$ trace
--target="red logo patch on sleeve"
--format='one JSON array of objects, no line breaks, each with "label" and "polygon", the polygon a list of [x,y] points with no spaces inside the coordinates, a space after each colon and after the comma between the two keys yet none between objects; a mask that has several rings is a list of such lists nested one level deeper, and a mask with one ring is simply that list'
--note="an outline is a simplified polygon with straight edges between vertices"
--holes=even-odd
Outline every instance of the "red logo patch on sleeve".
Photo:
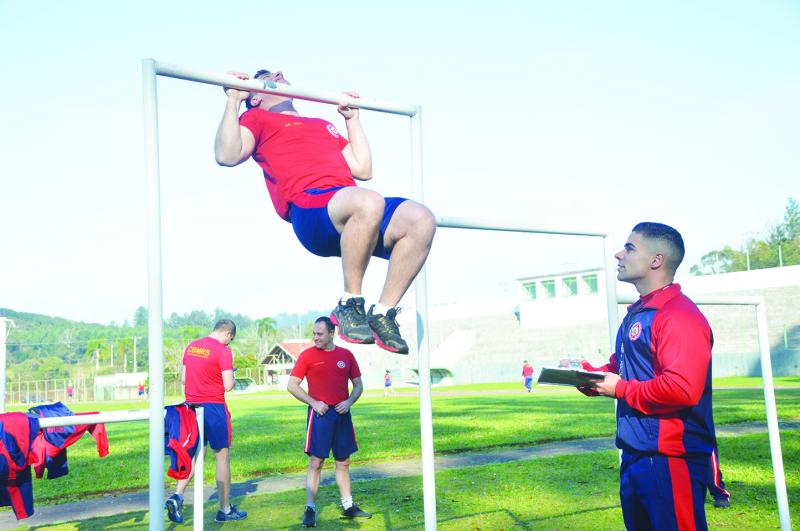
[{"label": "red logo patch on sleeve", "polygon": [[629,339],[634,341],[640,337],[642,330],[642,326],[637,320],[631,327],[629,331]]}]

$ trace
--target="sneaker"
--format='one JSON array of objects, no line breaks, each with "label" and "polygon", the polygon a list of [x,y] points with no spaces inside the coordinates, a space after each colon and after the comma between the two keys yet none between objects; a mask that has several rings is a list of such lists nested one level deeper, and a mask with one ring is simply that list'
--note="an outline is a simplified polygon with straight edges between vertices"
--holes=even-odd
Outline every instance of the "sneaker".
[{"label": "sneaker", "polygon": [[370,309],[367,318],[368,322],[373,334],[375,343],[382,348],[389,351],[401,354],[408,354],[409,350],[407,344],[400,335],[399,326],[395,318],[400,308],[392,308],[388,310],[386,315],[377,314],[373,314],[374,304]]},{"label": "sneaker", "polygon": [[367,321],[367,317],[364,310],[365,299],[361,297],[347,299],[344,304],[340,301],[330,315],[330,319],[338,328],[338,334],[340,338],[351,343],[370,344],[374,342],[372,331]]},{"label": "sneaker", "polygon": [[222,510],[218,510],[216,514],[215,521],[218,522],[235,521],[242,520],[247,518],[247,512],[237,510],[236,506],[231,505],[228,513],[223,512]]},{"label": "sneaker", "polygon": [[183,499],[176,494],[174,494],[168,498],[165,503],[165,507],[167,511],[167,515],[170,521],[177,523],[183,523]]},{"label": "sneaker", "polygon": [[725,497],[720,497],[722,498],[715,498],[714,501],[714,507],[719,508],[729,508],[730,506],[730,502],[729,498]]},{"label": "sneaker", "polygon": [[303,527],[316,527],[316,512],[314,508],[306,506],[303,518]]},{"label": "sneaker", "polygon": [[355,504],[348,509],[343,510],[341,514],[341,518],[354,518],[358,517],[363,518],[371,518],[372,514],[362,510]]}]

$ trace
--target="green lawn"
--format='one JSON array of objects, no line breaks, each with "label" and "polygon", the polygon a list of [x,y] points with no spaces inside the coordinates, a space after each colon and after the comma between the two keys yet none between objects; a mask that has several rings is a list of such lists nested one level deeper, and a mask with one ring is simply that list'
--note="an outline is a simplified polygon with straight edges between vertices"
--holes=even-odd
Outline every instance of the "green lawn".
[{"label": "green lawn", "polygon": [[[471,395],[437,396],[433,397],[435,446],[438,454],[528,445],[551,441],[614,435],[613,401],[602,398],[587,398],[573,390],[511,394],[491,394],[482,385]],[[290,397],[239,395],[231,397],[229,404],[233,416],[234,444],[232,451],[232,479],[237,482],[255,478],[305,470],[306,458],[302,451],[305,423],[305,407]],[[108,424],[110,455],[103,459],[98,459],[92,438],[86,437],[69,449],[70,475],[53,481],[35,480],[34,487],[37,503],[64,503],[88,496],[146,490],[148,479],[147,422]],[[354,458],[360,463],[412,458],[420,456],[418,399],[414,396],[368,396],[361,399],[353,411],[360,449]],[[715,394],[715,417],[718,424],[765,420],[763,393],[757,389],[718,390]],[[800,389],[777,390],[778,413],[781,420],[800,420]],[[75,405],[79,411],[144,408],[145,402]],[[213,458],[206,461],[206,479],[211,483],[213,476]]]},{"label": "green lawn", "polygon": [[[618,456],[614,450],[595,453],[441,471],[437,473],[437,520],[441,530],[580,529],[623,529],[618,499]],[[769,459],[768,437],[764,434],[719,439],[723,470],[732,496],[731,509],[721,510],[705,504],[711,529],[773,529],[779,526]],[[355,500],[365,509],[375,513],[372,519],[355,522],[343,521],[338,518],[338,493],[335,486],[322,487],[318,500],[318,525],[327,529],[421,529],[423,522],[421,478],[412,477],[354,483],[353,488]],[[249,512],[249,520],[231,525],[239,529],[275,530],[299,527],[304,501],[304,491],[297,489],[280,493],[247,497],[236,500],[240,508]],[[112,517],[38,528],[64,530],[141,529],[147,525],[148,515],[143,511]],[[787,467],[787,485],[793,522],[800,523],[800,473],[796,467]],[[800,432],[795,430],[783,433],[783,453],[787,464],[800,462]],[[214,504],[208,504],[205,511],[205,525],[213,526]],[[190,513],[185,526],[192,525]]]}]

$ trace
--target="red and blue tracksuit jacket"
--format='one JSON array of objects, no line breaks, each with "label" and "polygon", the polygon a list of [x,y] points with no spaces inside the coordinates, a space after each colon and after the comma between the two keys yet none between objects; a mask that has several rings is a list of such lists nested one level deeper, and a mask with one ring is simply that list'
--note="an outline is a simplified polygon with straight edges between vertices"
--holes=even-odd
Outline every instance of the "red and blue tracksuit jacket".
[{"label": "red and blue tracksuit jacket", "polygon": [[31,417],[23,413],[6,413],[0,415],[0,506],[11,506],[17,519],[29,518],[34,512],[31,473],[29,464],[30,460],[30,452],[33,442],[39,431],[39,422],[37,418]]},{"label": "red and blue tracksuit jacket", "polygon": [[713,340],[711,329],[706,319],[692,301],[682,293],[679,284],[672,284],[645,296],[629,307],[616,338],[616,352],[605,366],[597,368],[585,363],[585,369],[618,373],[622,379],[616,386],[615,393],[618,399],[616,445],[624,451],[673,457],[689,455],[710,455],[715,445],[715,433],[713,421],[711,396],[711,351]]},{"label": "red and blue tracksuit jacket", "polygon": [[[42,429],[34,440],[31,451],[32,456],[31,461],[37,478],[41,478],[46,467],[48,474],[48,479],[53,479],[69,474],[67,459],[67,448],[76,442],[88,431],[95,440],[99,457],[105,457],[109,452],[109,447],[106,430],[104,424],[87,424],[82,425],[55,427]],[[29,409],[30,413],[41,418],[91,414],[92,413],[74,413],[60,401],[52,404],[39,405]]]},{"label": "red and blue tracksuit jacket", "polygon": [[168,476],[174,479],[179,480],[188,478],[192,468],[192,461],[198,448],[199,434],[195,410],[186,404],[165,406],[165,454],[170,456],[171,460]]}]

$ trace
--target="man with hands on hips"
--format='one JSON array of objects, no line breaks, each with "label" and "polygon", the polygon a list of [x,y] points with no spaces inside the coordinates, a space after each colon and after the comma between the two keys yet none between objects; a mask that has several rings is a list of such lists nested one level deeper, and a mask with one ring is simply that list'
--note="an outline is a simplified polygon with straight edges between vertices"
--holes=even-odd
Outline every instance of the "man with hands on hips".
[{"label": "man with hands on hips", "polygon": [[[336,482],[341,496],[343,518],[372,517],[370,513],[361,510],[352,500],[349,473],[350,455],[358,450],[350,409],[359,398],[363,390],[360,370],[352,352],[333,344],[334,325],[328,317],[320,317],[315,322],[313,333],[314,346],[301,353],[291,373],[287,390],[300,401],[308,405],[305,452],[309,457],[306,486],[306,506],[303,518],[303,526],[315,528],[317,512],[315,502],[320,482],[320,473],[325,459],[333,452]],[[303,378],[307,380],[308,392],[300,388]],[[352,392],[348,392],[348,381],[352,382]]]}]

